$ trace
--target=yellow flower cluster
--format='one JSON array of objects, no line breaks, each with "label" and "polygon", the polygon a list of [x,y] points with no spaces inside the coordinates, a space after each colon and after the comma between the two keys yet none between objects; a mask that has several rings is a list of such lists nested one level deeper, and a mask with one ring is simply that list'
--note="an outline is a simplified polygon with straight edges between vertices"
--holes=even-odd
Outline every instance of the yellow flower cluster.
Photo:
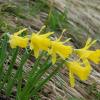
[{"label": "yellow flower cluster", "polygon": [[89,38],[86,43],[85,47],[80,49],[73,49],[73,47],[71,46],[65,45],[65,42],[69,41],[67,40],[64,42],[60,41],[61,37],[55,40],[54,41],[49,38],[49,36],[53,34],[53,32],[49,32],[44,34],[38,34],[40,33],[42,29],[37,33],[32,33],[32,35],[30,37],[27,35],[23,37],[22,38],[21,33],[25,32],[28,29],[24,28],[26,29],[23,29],[17,32],[12,35],[10,35],[9,43],[10,43],[11,48],[16,48],[17,46],[22,48],[26,48],[27,46],[31,47],[29,48],[34,51],[34,55],[37,59],[39,55],[39,52],[43,50],[48,52],[48,54],[52,56],[52,63],[55,64],[57,57],[58,56],[60,56],[63,60],[67,60],[65,59],[70,57],[69,56],[73,53],[77,54],[77,57],[78,55],[80,59],[79,59],[75,61],[66,61],[66,65],[69,70],[69,74],[70,82],[71,86],[74,87],[75,83],[74,75],[78,76],[81,80],[87,80],[88,77],[91,71],[91,67],[89,61],[87,60],[90,60],[95,63],[98,64],[100,61],[100,49],[96,50],[92,51],[94,50],[89,50],[89,48],[97,41],[95,40],[93,41]]},{"label": "yellow flower cluster", "polygon": [[35,51],[34,52],[34,56],[37,58],[38,58],[39,54],[40,51],[44,50],[48,52],[52,57],[52,63],[55,64],[56,60],[56,56],[58,55],[63,59],[65,60],[72,52],[73,50],[71,46],[65,46],[64,43],[66,42],[61,42],[60,39],[58,40],[53,41],[49,38],[47,38],[55,32],[49,32],[45,34],[38,34],[41,32],[35,33],[31,33],[33,34],[29,37],[27,36],[23,37],[19,36],[22,32],[26,31],[26,27],[25,29],[23,29],[17,32],[10,36],[10,40],[9,41],[11,48],[16,48],[17,46],[22,48],[26,48],[29,44],[31,50]]}]

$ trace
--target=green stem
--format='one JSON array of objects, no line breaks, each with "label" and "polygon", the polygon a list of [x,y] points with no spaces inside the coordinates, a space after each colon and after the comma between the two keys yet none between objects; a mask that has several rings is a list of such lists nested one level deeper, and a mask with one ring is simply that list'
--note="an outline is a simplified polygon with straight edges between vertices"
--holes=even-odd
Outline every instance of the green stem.
[{"label": "green stem", "polygon": [[34,65],[32,65],[32,69],[30,73],[29,74],[30,77],[34,74],[37,69],[37,67],[40,63],[40,59],[44,56],[42,55],[45,55],[45,52],[42,52],[38,58],[37,57],[36,61]]},{"label": "green stem", "polygon": [[2,78],[4,72],[3,71],[4,66],[3,66],[6,58],[7,56],[7,37],[5,36],[3,40],[2,39],[1,43],[2,41],[1,46],[0,59],[0,83],[1,81],[0,86],[0,90],[1,88],[2,80],[1,82]]},{"label": "green stem", "polygon": [[[27,49],[24,53],[23,58],[22,56],[22,60],[19,67],[22,69],[19,70],[18,81],[17,92],[17,96],[15,97],[19,98],[19,95],[21,91],[21,88],[23,76],[22,71],[23,73],[23,66],[25,62],[26,62],[29,57],[30,53],[28,53]],[[19,100],[19,99],[18,98],[18,100]]]},{"label": "green stem", "polygon": [[49,13],[45,22],[45,26],[47,27],[51,17],[52,11],[52,4],[50,4],[50,8]]},{"label": "green stem", "polygon": [[37,95],[36,94],[43,86],[44,84],[45,86],[46,82],[48,82],[51,78],[52,77],[56,74],[63,65],[65,61],[62,61],[60,65],[59,63],[59,65],[49,76],[45,79],[42,80],[44,81],[40,81],[38,85],[37,83],[37,85],[34,90],[33,88],[33,90],[32,92],[31,90],[30,97],[33,95]]},{"label": "green stem", "polygon": [[[40,69],[35,73],[34,73],[33,77],[30,77],[30,79],[27,83],[24,89],[23,90],[21,98],[22,99],[26,98],[24,97],[27,96],[29,92],[30,92],[33,87],[34,89],[35,83],[36,85],[38,81],[46,71],[52,64],[53,63],[48,63],[49,59],[49,56],[48,59],[41,67],[40,65]],[[27,95],[24,95],[25,94]]]},{"label": "green stem", "polygon": [[59,67],[55,69],[45,80],[41,81],[38,85],[30,94],[30,96],[34,95],[42,88],[45,83],[49,81],[51,77],[57,73],[60,68],[61,67]]},{"label": "green stem", "polygon": [[[8,95],[10,95],[13,85],[17,79],[19,83],[19,81],[23,78],[22,77],[23,66],[27,60],[28,59],[28,55],[26,51],[25,50],[24,54],[21,59],[20,64],[16,73],[14,77],[12,77],[14,78],[10,80],[7,85],[7,91],[6,91]],[[18,91],[20,91],[20,87],[22,87],[20,85],[22,84],[18,84]]]},{"label": "green stem", "polygon": [[30,80],[31,80],[34,75],[33,75],[37,70],[38,65],[40,64],[40,60],[45,53],[43,51],[36,61],[32,67],[32,70],[30,71],[28,79],[26,84],[24,88],[23,87],[23,91],[27,86],[28,88],[28,84]]}]

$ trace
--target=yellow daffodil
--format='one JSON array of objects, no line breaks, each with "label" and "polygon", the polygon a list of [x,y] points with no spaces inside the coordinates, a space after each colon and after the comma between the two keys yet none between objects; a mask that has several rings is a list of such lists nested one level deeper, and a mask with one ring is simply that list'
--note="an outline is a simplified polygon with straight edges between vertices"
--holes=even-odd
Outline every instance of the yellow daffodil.
[{"label": "yellow daffodil", "polygon": [[89,38],[86,43],[85,47],[84,48],[75,50],[75,51],[80,57],[82,59],[86,58],[92,61],[97,64],[100,62],[100,50],[95,50],[97,51],[93,50],[95,51],[91,50],[89,50],[90,46],[94,44],[96,41],[97,40],[91,41],[91,39]]},{"label": "yellow daffodil", "polygon": [[27,30],[26,28],[23,29],[17,32],[12,35],[10,35],[10,40],[9,41],[11,48],[16,48],[18,46],[22,48],[25,48],[27,46],[28,42],[29,39],[26,37],[17,36],[19,35],[23,32]]},{"label": "yellow daffodil", "polygon": [[88,50],[92,44],[93,45],[96,41],[97,40],[92,41],[91,38],[89,38],[86,43],[85,47],[84,47],[80,49],[76,49],[75,51],[80,57],[81,58],[86,58],[93,53],[93,51],[89,50]]},{"label": "yellow daffodil", "polygon": [[81,80],[87,80],[88,77],[91,71],[91,67],[88,61],[89,60],[84,59],[83,62],[84,63],[82,63],[75,61],[71,62],[67,62],[66,64],[69,69],[69,73],[70,83],[73,88],[75,84],[75,82],[74,75],[78,76]]},{"label": "yellow daffodil", "polygon": [[71,46],[67,46],[63,44],[66,42],[60,42],[59,39],[58,40],[52,41],[51,42],[51,51],[50,49],[49,54],[51,54],[52,58],[52,63],[54,64],[56,62],[56,58],[57,54],[63,59],[66,59],[72,52],[72,47]]},{"label": "yellow daffodil", "polygon": [[37,58],[39,56],[39,52],[40,50],[44,50],[48,51],[49,47],[51,46],[51,42],[49,38],[48,37],[52,34],[54,33],[52,32],[48,32],[48,33],[40,35],[37,33],[38,34],[33,33],[30,40],[30,49],[32,50],[33,48],[34,52],[34,56]]}]

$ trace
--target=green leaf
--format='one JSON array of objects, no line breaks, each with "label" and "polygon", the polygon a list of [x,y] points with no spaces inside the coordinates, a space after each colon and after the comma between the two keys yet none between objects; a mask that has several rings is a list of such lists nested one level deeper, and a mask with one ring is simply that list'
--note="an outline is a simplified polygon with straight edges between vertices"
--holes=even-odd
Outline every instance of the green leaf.
[{"label": "green leaf", "polygon": [[8,71],[7,71],[2,83],[1,85],[0,83],[0,88],[3,88],[4,85],[7,80],[10,80],[10,76],[12,72],[13,68],[14,65],[17,57],[18,52],[18,48],[17,48],[12,51],[13,53],[12,57],[11,62],[8,68]]},{"label": "green leaf", "polygon": [[2,81],[1,80],[4,72],[3,71],[4,66],[3,66],[6,58],[7,56],[7,36],[5,36],[4,39],[1,40],[1,47],[0,51],[1,49],[0,54],[0,83],[1,81],[0,86],[0,90],[1,88]]},{"label": "green leaf", "polygon": [[[53,63],[49,62],[49,56],[47,61],[46,59],[46,62],[40,66],[40,70],[39,68],[34,74],[33,72],[33,76],[30,77],[25,86],[23,89],[21,96],[21,100],[22,99],[26,98],[29,94],[29,93],[31,90],[32,89],[33,89],[38,82],[38,81],[43,75],[47,70],[48,68],[49,70],[49,68],[52,64]],[[24,95],[25,94],[27,95]]]},{"label": "green leaf", "polygon": [[[16,81],[16,80],[20,81],[21,78],[22,80],[22,75],[23,67],[28,58],[28,54],[26,50],[24,53],[24,54],[21,59],[20,64],[17,71],[16,72],[16,73],[12,79],[10,79],[7,85],[7,91],[6,89],[7,95],[10,95],[14,84]],[[19,85],[21,85],[20,83]],[[19,86],[18,85],[18,87],[19,87]]]}]

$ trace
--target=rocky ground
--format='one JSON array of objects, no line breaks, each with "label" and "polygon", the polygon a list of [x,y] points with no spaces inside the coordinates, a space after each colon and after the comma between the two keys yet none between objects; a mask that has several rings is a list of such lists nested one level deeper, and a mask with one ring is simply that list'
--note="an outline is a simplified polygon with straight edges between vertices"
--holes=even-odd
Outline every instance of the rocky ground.
[{"label": "rocky ground", "polygon": [[[100,0],[46,0],[48,1],[42,0],[0,0],[0,34],[5,33],[3,32],[8,32],[12,33],[23,27],[27,27],[31,33],[33,31],[38,31],[44,24],[47,25],[48,30],[53,30],[55,31],[57,36],[58,36],[63,28],[67,28],[67,32],[64,35],[64,36],[72,38],[71,45],[72,45],[76,48],[79,48],[83,46],[85,42],[88,37],[96,38],[98,41],[97,45],[96,45],[92,48],[100,48]],[[87,100],[100,100],[100,65],[96,65],[92,64],[93,68],[92,72],[88,80],[84,82],[77,79],[75,88],[71,88],[69,84],[68,71],[65,69],[61,69],[61,71],[54,76],[44,87],[40,94],[41,98],[41,100]],[[49,18],[50,12],[52,9],[53,16]],[[60,14],[60,16],[58,12],[62,13]],[[6,100],[8,99],[3,99]]]}]

